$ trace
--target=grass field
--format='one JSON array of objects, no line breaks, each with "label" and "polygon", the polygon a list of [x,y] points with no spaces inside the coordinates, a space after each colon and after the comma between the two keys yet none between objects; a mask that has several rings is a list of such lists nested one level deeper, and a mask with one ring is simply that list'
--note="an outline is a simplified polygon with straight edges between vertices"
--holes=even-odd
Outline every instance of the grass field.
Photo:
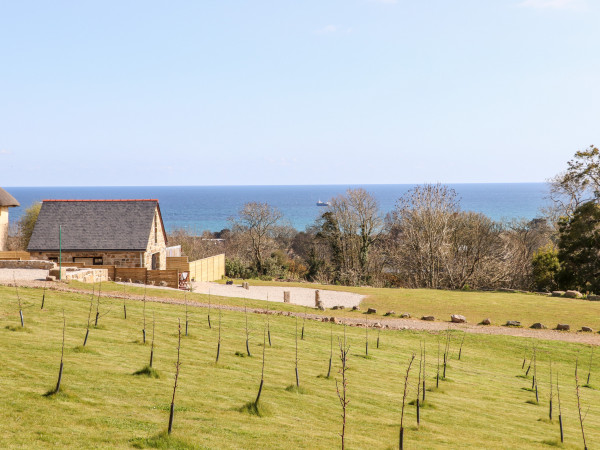
[{"label": "grass field", "polygon": [[[539,321],[552,329],[560,322],[569,324],[574,332],[584,326],[588,326],[600,331],[600,303],[578,299],[558,298],[532,294],[497,292],[463,291],[455,291],[420,289],[400,289],[334,286],[305,283],[269,282],[251,279],[250,285],[264,285],[299,287],[345,291],[357,293],[367,296],[360,305],[363,312],[370,307],[377,309],[377,316],[382,316],[388,311],[395,311],[398,315],[403,312],[408,312],[414,317],[419,318],[424,315],[434,315],[438,320],[449,321],[452,314],[463,314],[470,323],[477,323],[488,317],[494,325],[503,325],[508,320],[518,320],[526,327]],[[266,302],[213,296],[213,302],[219,301],[224,304],[260,308],[265,308]],[[125,286],[112,283],[103,283],[103,292],[143,294],[144,288],[140,286]],[[185,293],[171,290],[147,289],[148,295],[183,299]],[[276,302],[269,302],[269,308],[278,311],[304,311],[304,307]],[[336,316],[362,317],[361,312],[335,310],[327,313]],[[208,302],[208,296],[199,294],[187,294],[188,298],[203,302]],[[77,289],[92,290],[91,285],[73,282],[69,284]]]},{"label": "grass field", "polygon": [[[370,307],[377,309],[379,316],[389,311],[394,311],[399,314],[405,311],[418,318],[424,315],[433,315],[439,320],[449,321],[452,314],[463,314],[470,323],[477,323],[489,317],[494,325],[503,325],[508,320],[519,320],[525,327],[537,322],[542,322],[550,328],[555,327],[558,322],[570,324],[572,330],[578,330],[584,325],[600,331],[600,303],[578,299],[559,298],[533,294],[499,292],[457,291],[422,289],[401,289],[333,286],[304,283],[270,282],[251,280],[250,285],[274,285],[346,291],[358,293],[367,296],[361,304],[363,311]],[[354,314],[348,311],[340,314]]]},{"label": "grass field", "polygon": [[[190,336],[182,338],[181,361],[173,434],[165,439],[173,381],[178,319],[186,319],[183,306],[152,303],[146,304],[148,338],[151,338],[151,317],[156,316],[155,367],[161,378],[132,375],[148,363],[150,346],[142,344],[142,302],[128,300],[126,321],[123,317],[121,300],[101,299],[99,328],[92,327],[86,347],[82,348],[89,308],[89,296],[52,292],[47,298],[44,310],[40,309],[42,291],[20,288],[26,328],[21,329],[15,288],[0,287],[0,382],[0,447],[42,447],[52,445],[70,447],[269,448],[335,448],[340,446],[341,414],[334,378],[325,379],[330,351],[330,323],[306,321],[305,340],[299,342],[300,393],[285,389],[294,384],[295,318],[269,315],[273,346],[266,348],[265,386],[261,399],[263,417],[250,414],[242,408],[256,397],[260,378],[263,332],[266,315],[249,315],[252,357],[242,357],[245,350],[244,313],[225,310],[222,316],[222,350],[219,364],[215,364],[218,313],[212,310],[212,330],[207,327],[207,309],[190,308]],[[558,445],[557,398],[552,423],[548,419],[549,360],[559,377],[567,448],[583,448],[578,421],[573,372],[576,358],[580,356],[582,377],[587,378],[590,347],[560,342],[537,341],[540,405],[532,404],[531,373],[525,378],[521,366],[524,354],[530,355],[533,340],[504,336],[467,335],[460,362],[456,358],[463,333],[452,332],[448,378],[435,390],[438,335],[421,332],[381,330],[380,349],[376,348],[377,330],[370,330],[370,357],[365,357],[365,329],[349,327],[345,330],[351,347],[349,359],[349,403],[346,440],[348,448],[397,448],[402,390],[401,381],[411,354],[419,351],[420,342],[426,342],[427,353],[427,395],[427,406],[422,411],[420,429],[416,428],[415,407],[409,405],[405,419],[407,448],[539,448]],[[593,448],[600,440],[600,390],[582,388],[588,448]],[[54,396],[44,396],[56,383],[60,358],[63,308],[67,323],[63,392]],[[592,366],[591,384],[600,385],[600,361]],[[416,369],[411,376],[409,401],[416,397]],[[334,345],[334,375],[338,380],[339,354]],[[334,340],[342,336],[345,327],[333,325]]]}]

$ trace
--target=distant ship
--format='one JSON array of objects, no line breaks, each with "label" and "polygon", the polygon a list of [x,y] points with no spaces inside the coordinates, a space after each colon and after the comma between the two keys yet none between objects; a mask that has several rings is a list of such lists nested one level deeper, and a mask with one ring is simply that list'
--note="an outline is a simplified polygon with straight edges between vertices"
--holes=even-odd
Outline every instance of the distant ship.
[{"label": "distant ship", "polygon": [[327,207],[332,205],[331,204],[330,202],[324,202],[320,200],[317,202],[317,206]]}]

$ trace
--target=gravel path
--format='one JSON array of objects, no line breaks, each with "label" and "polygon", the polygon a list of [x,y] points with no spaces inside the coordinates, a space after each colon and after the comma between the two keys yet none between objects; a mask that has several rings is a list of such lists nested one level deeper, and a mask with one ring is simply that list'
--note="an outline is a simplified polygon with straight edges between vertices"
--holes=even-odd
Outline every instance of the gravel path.
[{"label": "gravel path", "polygon": [[0,269],[0,282],[5,282],[7,281],[12,282],[14,278],[19,282],[24,281],[45,280],[49,272],[48,270],[32,269],[6,269],[2,268],[4,269]]},{"label": "gravel path", "polygon": [[[384,328],[394,330],[405,330],[428,331],[434,333],[447,330],[448,328],[474,334],[502,335],[558,341],[592,345],[600,345],[600,334],[596,333],[570,332],[564,332],[552,330],[536,330],[525,328],[520,328],[493,326],[485,326],[470,324],[456,324],[448,322],[437,321],[431,322],[414,319],[385,318],[364,315],[360,317],[336,317],[335,322],[340,323],[345,323],[351,326],[365,326],[367,318],[369,319],[369,326],[375,328]],[[18,281],[18,286],[41,288],[64,292],[70,292],[88,295],[91,292],[70,288],[66,283],[38,281]],[[252,313],[303,317],[304,313],[268,311],[260,308],[247,308]],[[144,296],[131,294],[124,295],[119,293],[102,293],[102,297],[111,298],[127,299],[141,301]],[[145,300],[158,303],[184,305],[184,301],[179,299],[153,297],[147,296]],[[322,321],[329,320],[334,317],[326,313],[314,314],[306,314],[307,319]],[[233,311],[244,311],[243,307],[227,305],[221,305],[221,309]],[[192,302],[188,306],[207,308],[209,303]],[[0,285],[12,286],[12,280],[0,280]],[[216,305],[212,302],[212,308],[217,309]]]},{"label": "gravel path", "polygon": [[[208,294],[220,296],[272,301],[275,302],[283,302],[283,291],[290,291],[290,302],[297,305],[315,307],[315,289],[294,287],[270,286],[256,286],[250,285],[249,290],[244,289],[239,285],[227,285],[210,282],[193,282],[193,289],[194,293]],[[360,294],[328,290],[320,290],[320,298],[325,308],[331,308],[334,306],[343,306],[346,308],[351,308],[360,304],[364,297]]]}]

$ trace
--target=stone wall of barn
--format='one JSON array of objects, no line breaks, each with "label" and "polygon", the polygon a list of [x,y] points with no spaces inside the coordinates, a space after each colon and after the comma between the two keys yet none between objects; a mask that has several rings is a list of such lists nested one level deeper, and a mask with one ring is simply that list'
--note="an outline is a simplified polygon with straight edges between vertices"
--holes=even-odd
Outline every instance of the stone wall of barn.
[{"label": "stone wall of barn", "polygon": [[159,265],[155,268],[161,270],[166,270],[166,259],[167,257],[165,235],[158,212],[158,207],[155,212],[151,228],[150,237],[149,235],[147,250],[145,254],[145,265],[148,269],[152,269],[152,255],[156,253],[159,254],[157,261]]},{"label": "stone wall of barn", "polygon": [[[70,262],[75,262],[73,258],[87,258],[102,257],[102,265],[113,265],[117,267],[141,267],[144,260],[143,256],[143,252],[74,252],[62,251],[62,261],[63,265]],[[43,260],[58,259],[60,253],[56,252],[34,252],[30,252],[32,259]],[[76,262],[82,262],[80,259]]]}]

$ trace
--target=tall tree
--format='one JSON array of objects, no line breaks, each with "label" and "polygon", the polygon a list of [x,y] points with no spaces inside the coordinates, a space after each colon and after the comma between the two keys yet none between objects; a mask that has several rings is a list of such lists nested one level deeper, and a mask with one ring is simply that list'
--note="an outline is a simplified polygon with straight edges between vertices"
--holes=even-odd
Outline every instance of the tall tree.
[{"label": "tall tree", "polygon": [[567,169],[551,178],[548,181],[550,189],[549,197],[552,202],[553,206],[548,212],[556,223],[560,217],[571,218],[576,210],[585,203],[594,199],[600,199],[600,150],[593,145],[584,150],[576,152],[574,156],[567,164]]},{"label": "tall tree", "polygon": [[383,230],[383,222],[376,199],[364,189],[348,189],[345,195],[340,195],[331,199],[329,209],[320,217],[320,230],[317,236],[328,243],[331,251],[333,265],[336,272],[336,280],[347,284],[366,283],[370,282],[370,253],[373,246],[378,240]]},{"label": "tall tree", "polygon": [[408,284],[417,287],[437,288],[441,286],[441,280],[444,270],[444,252],[448,249],[450,236],[453,228],[452,220],[459,211],[459,205],[456,192],[449,187],[439,184],[427,184],[413,188],[404,196],[399,199],[392,215],[393,226],[397,228],[399,254],[396,263],[404,266]]},{"label": "tall tree", "polygon": [[600,292],[600,207],[594,202],[590,201],[577,208],[570,219],[564,218],[559,225],[559,239],[558,243],[559,251],[558,255],[561,266],[559,277],[559,284],[565,288],[574,288],[584,291]]},{"label": "tall tree", "polygon": [[265,274],[265,260],[270,255],[270,251],[273,247],[273,242],[283,217],[282,213],[276,208],[272,207],[266,203],[252,202],[246,204],[238,211],[238,217],[231,220],[233,224],[233,230],[243,236],[245,244],[252,257],[256,270],[260,274]]}]

